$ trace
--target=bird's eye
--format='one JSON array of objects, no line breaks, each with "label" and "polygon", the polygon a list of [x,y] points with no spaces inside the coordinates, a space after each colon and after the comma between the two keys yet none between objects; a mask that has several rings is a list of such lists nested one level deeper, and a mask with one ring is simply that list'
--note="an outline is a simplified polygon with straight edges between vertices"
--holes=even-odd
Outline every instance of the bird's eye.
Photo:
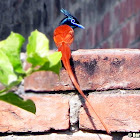
[{"label": "bird's eye", "polygon": [[71,19],[71,23],[75,23],[75,19]]}]

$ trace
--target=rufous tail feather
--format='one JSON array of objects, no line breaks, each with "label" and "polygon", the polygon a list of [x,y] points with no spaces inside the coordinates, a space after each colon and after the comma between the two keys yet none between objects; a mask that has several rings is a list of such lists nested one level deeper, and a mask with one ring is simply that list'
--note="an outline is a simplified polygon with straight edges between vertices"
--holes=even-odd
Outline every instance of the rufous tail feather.
[{"label": "rufous tail feather", "polygon": [[104,127],[108,134],[110,133],[110,132],[105,124],[99,116],[94,109],[85,95],[81,89],[75,77],[71,68],[70,63],[71,52],[69,47],[64,43],[62,45],[58,50],[61,51],[62,55],[62,61],[64,65],[64,66],[66,69],[74,85],[83,98],[85,99],[91,108],[98,118]]}]

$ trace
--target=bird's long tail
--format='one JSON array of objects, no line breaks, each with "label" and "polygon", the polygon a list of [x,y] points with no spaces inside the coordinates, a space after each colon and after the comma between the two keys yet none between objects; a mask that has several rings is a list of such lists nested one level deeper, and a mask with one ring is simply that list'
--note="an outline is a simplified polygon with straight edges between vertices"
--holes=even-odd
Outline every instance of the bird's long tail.
[{"label": "bird's long tail", "polygon": [[109,134],[110,132],[105,124],[99,116],[94,109],[85,95],[81,89],[75,77],[71,68],[70,63],[71,51],[69,47],[64,43],[63,43],[61,47],[58,48],[58,51],[61,51],[62,55],[62,58],[61,58],[65,68],[67,71],[74,85],[83,98],[85,99],[91,108],[92,110],[96,115],[104,127],[107,133]]}]

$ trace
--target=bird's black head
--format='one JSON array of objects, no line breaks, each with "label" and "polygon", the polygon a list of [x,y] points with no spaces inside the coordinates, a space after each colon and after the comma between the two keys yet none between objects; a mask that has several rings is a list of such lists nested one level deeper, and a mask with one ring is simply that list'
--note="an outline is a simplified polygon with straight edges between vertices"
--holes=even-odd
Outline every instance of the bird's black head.
[{"label": "bird's black head", "polygon": [[68,25],[72,28],[74,29],[74,28],[78,27],[84,29],[84,26],[80,25],[79,21],[66,10],[65,9],[61,9],[61,12],[66,16],[62,21],[61,19],[60,25],[64,25],[64,24]]}]

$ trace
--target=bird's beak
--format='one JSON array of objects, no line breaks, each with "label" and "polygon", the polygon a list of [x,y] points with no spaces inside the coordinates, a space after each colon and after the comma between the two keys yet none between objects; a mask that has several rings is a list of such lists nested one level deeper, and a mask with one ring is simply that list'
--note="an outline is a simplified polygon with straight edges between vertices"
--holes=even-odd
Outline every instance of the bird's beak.
[{"label": "bird's beak", "polygon": [[85,27],[79,24],[77,24],[77,27],[84,29],[85,29]]},{"label": "bird's beak", "polygon": [[80,24],[73,22],[76,20],[72,21],[74,20],[71,20],[71,23],[76,26],[80,28],[85,29],[85,27]]}]

